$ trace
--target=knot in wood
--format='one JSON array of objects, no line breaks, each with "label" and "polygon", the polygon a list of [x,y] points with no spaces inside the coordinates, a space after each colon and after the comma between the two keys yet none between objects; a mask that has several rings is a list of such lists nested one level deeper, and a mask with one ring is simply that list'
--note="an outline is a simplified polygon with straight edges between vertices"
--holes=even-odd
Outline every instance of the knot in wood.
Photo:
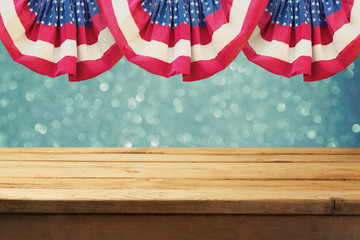
[{"label": "knot in wood", "polygon": [[330,198],[330,212],[334,215],[340,214],[342,210],[342,207],[340,203],[340,200],[334,197]]}]

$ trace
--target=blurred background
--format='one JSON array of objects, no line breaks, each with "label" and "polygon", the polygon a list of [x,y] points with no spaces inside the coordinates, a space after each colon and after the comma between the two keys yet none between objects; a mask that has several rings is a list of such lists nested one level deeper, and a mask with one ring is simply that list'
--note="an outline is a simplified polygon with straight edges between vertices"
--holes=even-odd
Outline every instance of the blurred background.
[{"label": "blurred background", "polygon": [[360,147],[360,57],[344,71],[328,79],[315,82],[303,82],[301,75],[290,79],[274,75],[249,62],[242,53],[227,69],[210,78],[194,82],[182,82],[180,75],[169,79],[153,75],[123,59],[109,71],[96,78],[80,82],[68,82],[67,77],[63,76],[54,79],[39,75],[14,62],[0,42],[0,147]]}]

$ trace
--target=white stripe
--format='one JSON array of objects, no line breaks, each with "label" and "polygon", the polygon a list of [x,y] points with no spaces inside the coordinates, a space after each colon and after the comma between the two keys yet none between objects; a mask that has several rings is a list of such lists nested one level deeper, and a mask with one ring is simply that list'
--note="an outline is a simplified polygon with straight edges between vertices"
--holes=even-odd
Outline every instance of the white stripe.
[{"label": "white stripe", "polygon": [[289,45],[279,41],[274,40],[269,42],[261,37],[259,27],[257,27],[249,40],[249,44],[258,55],[267,56],[279,59],[292,64],[297,59],[302,56],[307,56],[312,57],[312,62],[335,59],[344,48],[350,44],[354,39],[360,35],[360,13],[360,0],[354,0],[354,4],[351,13],[350,22],[344,25],[334,33],[333,42],[327,45],[318,44],[313,46],[310,40],[301,40],[293,47],[289,47]]},{"label": "white stripe", "polygon": [[36,57],[55,63],[57,63],[66,56],[70,56],[77,57],[77,62],[100,59],[103,55],[115,42],[115,41],[107,27],[98,34],[98,42],[92,45],[88,45],[84,44],[77,46],[77,42],[74,40],[65,40],[59,47],[55,47],[51,44],[47,42],[39,40],[35,41],[29,40],[25,34],[25,30],[17,15],[13,0],[0,0],[0,14],[3,20],[5,27],[9,34],[17,49],[24,55]]},{"label": "white stripe", "polygon": [[191,46],[191,42],[188,40],[181,39],[172,47],[168,47],[167,44],[154,40],[150,41],[146,41],[142,39],[139,33],[139,30],[130,13],[127,0],[112,0],[112,3],[118,26],[119,26],[128,44],[137,55],[139,55],[156,58],[165,62],[170,63],[181,56],[191,57],[191,62],[214,59],[222,49],[232,41],[241,31],[245,17],[247,13],[251,0],[234,0],[230,13],[230,18],[229,22],[223,25],[213,33],[212,42],[206,45],[201,45],[199,44]]}]

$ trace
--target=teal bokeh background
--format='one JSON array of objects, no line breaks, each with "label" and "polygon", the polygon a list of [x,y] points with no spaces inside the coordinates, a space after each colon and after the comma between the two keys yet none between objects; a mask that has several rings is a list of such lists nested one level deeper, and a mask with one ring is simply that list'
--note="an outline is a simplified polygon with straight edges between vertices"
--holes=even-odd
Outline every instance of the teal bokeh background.
[{"label": "teal bokeh background", "polygon": [[329,79],[310,83],[304,82],[300,76],[289,79],[274,75],[247,61],[242,54],[225,70],[210,78],[191,83],[183,82],[179,76],[168,79],[153,75],[130,63],[123,59],[111,70],[96,78],[81,82],[68,82],[65,76],[54,79],[39,75],[16,63],[12,60],[2,45],[0,45],[0,147],[360,147],[360,66],[360,58],[346,70]]}]

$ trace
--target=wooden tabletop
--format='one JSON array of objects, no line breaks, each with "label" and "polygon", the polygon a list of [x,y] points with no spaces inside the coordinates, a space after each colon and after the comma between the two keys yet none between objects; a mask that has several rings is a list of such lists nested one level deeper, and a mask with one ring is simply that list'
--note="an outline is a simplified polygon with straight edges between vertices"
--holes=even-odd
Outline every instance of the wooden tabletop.
[{"label": "wooden tabletop", "polygon": [[354,148],[234,148],[0,148],[0,213],[57,213],[66,214],[70,213],[123,214],[133,213],[140,214],[279,214],[344,215],[360,215],[360,148]]}]

